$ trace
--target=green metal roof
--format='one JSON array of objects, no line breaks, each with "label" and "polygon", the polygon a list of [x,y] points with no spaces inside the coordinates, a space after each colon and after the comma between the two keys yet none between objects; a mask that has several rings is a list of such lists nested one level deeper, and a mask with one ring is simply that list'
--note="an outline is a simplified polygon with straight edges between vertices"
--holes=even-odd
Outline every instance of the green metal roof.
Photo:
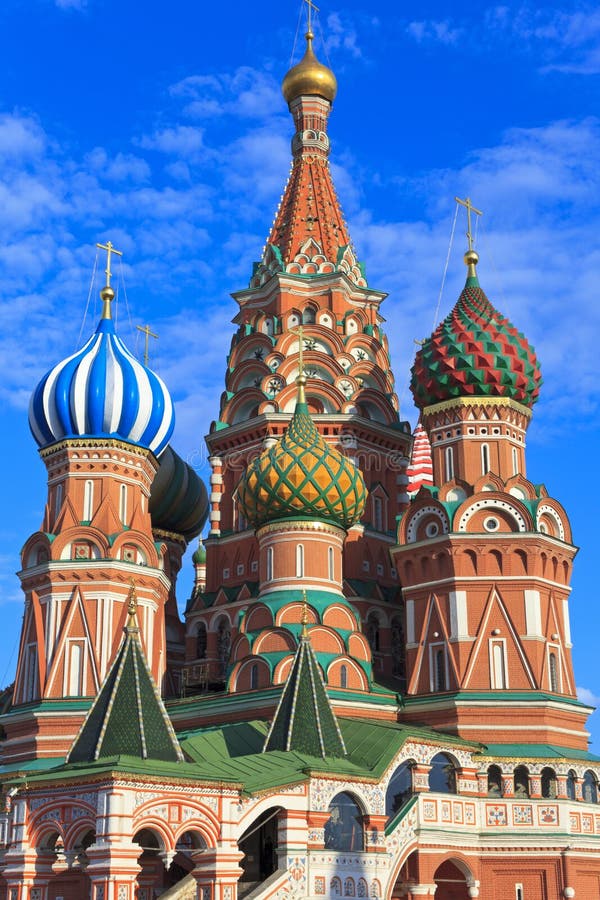
[{"label": "green metal roof", "polygon": [[600,757],[587,751],[547,744],[529,744],[509,743],[507,744],[488,744],[482,754],[486,756],[518,758],[553,759],[570,759],[600,763]]},{"label": "green metal roof", "polygon": [[68,763],[90,762],[107,757],[125,755],[168,762],[183,761],[183,756],[169,718],[146,661],[139,639],[139,630],[131,617],[121,647],[105,678],[104,682],[84,721],[67,758]]},{"label": "green metal roof", "polygon": [[340,729],[330,703],[318,663],[311,645],[305,624],[303,629],[292,667],[284,688],[264,746],[265,751],[274,750],[296,750],[317,756],[337,758],[345,756],[346,752]]}]

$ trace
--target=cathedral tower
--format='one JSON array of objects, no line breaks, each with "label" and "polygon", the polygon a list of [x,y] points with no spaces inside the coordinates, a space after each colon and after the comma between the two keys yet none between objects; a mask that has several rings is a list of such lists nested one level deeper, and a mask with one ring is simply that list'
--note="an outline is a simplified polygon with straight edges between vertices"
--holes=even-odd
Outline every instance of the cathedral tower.
[{"label": "cathedral tower", "polygon": [[472,246],[465,255],[469,277],[455,307],[418,351],[412,371],[412,391],[431,445],[434,485],[422,484],[401,520],[393,555],[403,587],[406,613],[407,665],[406,719],[423,721],[490,744],[517,740],[532,744],[550,743],[585,749],[588,737],[583,728],[588,709],[577,703],[571,656],[568,602],[572,560],[576,552],[565,510],[544,489],[525,478],[525,436],[542,380],[536,355],[525,337],[491,304],[479,284],[476,268],[478,257]]},{"label": "cathedral tower", "polygon": [[294,411],[301,353],[304,359],[306,407],[321,437],[368,474],[368,498],[361,520],[350,527],[337,577],[344,594],[360,612],[363,629],[369,633],[376,674],[400,679],[402,663],[399,584],[389,557],[398,505],[406,504],[406,467],[410,436],[408,424],[400,421],[380,307],[385,295],[370,288],[351,241],[331,177],[327,125],[337,88],[334,74],[315,58],[311,30],[307,31],[305,57],[286,74],[282,89],[294,121],[291,172],[260,261],[255,264],[249,287],[233,295],[239,305],[219,416],[207,438],[212,468],[210,531],[206,543],[206,590],[195,593],[187,609],[189,668],[200,673],[203,658],[209,669],[209,682],[226,682],[225,652],[236,638],[239,617],[259,594],[259,545],[235,490],[249,462],[281,438]]}]

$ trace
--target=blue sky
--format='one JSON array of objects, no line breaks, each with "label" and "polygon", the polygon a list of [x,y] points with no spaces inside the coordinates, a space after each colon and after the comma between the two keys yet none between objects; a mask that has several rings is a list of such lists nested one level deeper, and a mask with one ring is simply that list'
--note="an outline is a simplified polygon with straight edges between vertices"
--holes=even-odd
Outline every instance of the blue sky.
[{"label": "blue sky", "polygon": [[[118,0],[2,0],[0,27],[5,38],[0,76],[0,400],[4,478],[0,580],[1,642],[0,685],[12,680],[22,607],[17,571],[21,544],[40,524],[45,497],[45,471],[28,430],[26,410],[31,391],[44,372],[88,337],[100,312],[96,286],[87,305],[98,240],[111,239],[124,253],[117,312],[121,335],[133,349],[143,350],[134,325],[148,322],[160,337],[151,347],[152,365],[165,379],[177,403],[176,449],[205,472],[203,436],[217,412],[235,308],[230,292],[247,286],[253,260],[258,259],[289,169],[292,125],[279,88],[291,60],[300,0],[215,3]],[[454,215],[453,196],[469,194],[484,212],[478,236],[480,282],[494,303],[525,332],[540,354],[545,381],[528,438],[528,475],[566,505],[580,550],[573,579],[572,614],[577,682],[586,701],[600,694],[597,660],[594,480],[599,432],[600,388],[598,369],[600,254],[600,118],[600,12],[591,4],[507,4],[420,3],[417,16],[398,3],[321,0],[316,50],[336,71],[340,89],[330,124],[334,177],[351,232],[371,285],[390,294],[384,308],[403,416],[415,422],[407,382],[415,345],[452,306],[464,280],[464,222],[459,218],[443,294],[438,298]],[[600,712],[589,721],[600,751]],[[185,600],[190,566],[178,597]]]}]

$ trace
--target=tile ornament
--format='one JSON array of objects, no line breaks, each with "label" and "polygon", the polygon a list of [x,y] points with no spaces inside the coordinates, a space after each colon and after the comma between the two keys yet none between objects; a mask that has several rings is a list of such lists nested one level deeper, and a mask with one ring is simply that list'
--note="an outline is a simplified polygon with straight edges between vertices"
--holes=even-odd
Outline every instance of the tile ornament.
[{"label": "tile ornament", "polygon": [[314,893],[319,896],[324,896],[326,891],[326,881],[325,876],[315,876],[314,883]]},{"label": "tile ornament", "polygon": [[558,808],[552,804],[547,806],[538,806],[538,820],[540,825],[554,825],[558,824]]},{"label": "tile ornament", "polygon": [[513,822],[514,825],[532,825],[533,823],[532,806],[528,804],[526,805],[515,804],[512,808]]},{"label": "tile ornament", "polygon": [[506,804],[486,804],[486,823],[488,827],[502,827],[507,825],[507,809]]}]

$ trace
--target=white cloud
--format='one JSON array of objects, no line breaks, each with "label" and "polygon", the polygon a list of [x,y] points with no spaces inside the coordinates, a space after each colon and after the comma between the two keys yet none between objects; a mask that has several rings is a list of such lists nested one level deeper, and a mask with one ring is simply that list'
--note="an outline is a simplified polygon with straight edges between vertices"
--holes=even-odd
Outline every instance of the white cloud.
[{"label": "white cloud", "polygon": [[577,688],[577,695],[579,700],[585,704],[596,707],[600,706],[600,697],[595,694],[589,689],[585,687],[579,686]]},{"label": "white cloud", "polygon": [[197,127],[181,125],[159,129],[151,135],[145,135],[139,139],[139,145],[145,149],[156,150],[164,154],[178,156],[185,158],[197,159],[199,155],[204,149],[204,131]]},{"label": "white cloud", "polygon": [[55,4],[59,9],[70,10],[82,10],[87,8],[87,0],[55,0]]},{"label": "white cloud", "polygon": [[416,20],[408,23],[406,27],[406,33],[419,43],[432,42],[448,45],[455,44],[463,34],[463,29],[455,26],[448,20]]}]

